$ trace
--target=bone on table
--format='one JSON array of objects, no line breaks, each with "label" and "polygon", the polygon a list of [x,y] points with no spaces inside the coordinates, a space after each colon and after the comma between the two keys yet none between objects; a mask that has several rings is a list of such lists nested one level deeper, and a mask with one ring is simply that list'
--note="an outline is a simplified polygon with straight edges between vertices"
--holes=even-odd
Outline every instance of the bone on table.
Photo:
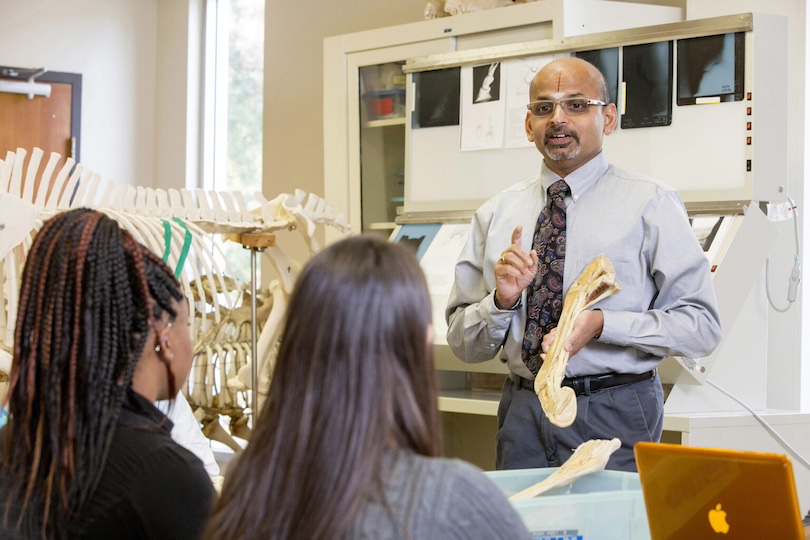
[{"label": "bone on table", "polygon": [[576,417],[577,409],[575,392],[570,388],[561,386],[569,356],[564,346],[572,331],[574,322],[580,313],[601,300],[621,290],[620,284],[615,281],[615,271],[610,261],[604,254],[600,254],[581,273],[566,294],[556,336],[535,379],[534,388],[546,415],[554,425],[565,428],[571,425]]},{"label": "bone on table", "polygon": [[535,497],[554,488],[569,485],[575,480],[589,474],[604,470],[610,456],[614,452],[622,445],[618,437],[610,440],[597,439],[586,441],[578,446],[574,453],[560,468],[543,480],[510,497],[509,500],[521,500]]}]

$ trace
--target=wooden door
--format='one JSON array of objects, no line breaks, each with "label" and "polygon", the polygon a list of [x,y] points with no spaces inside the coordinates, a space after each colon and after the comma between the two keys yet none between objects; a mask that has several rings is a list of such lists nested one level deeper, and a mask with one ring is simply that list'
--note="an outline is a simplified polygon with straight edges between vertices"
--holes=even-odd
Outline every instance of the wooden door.
[{"label": "wooden door", "polygon": [[71,117],[72,85],[51,83],[51,97],[35,96],[31,99],[26,95],[0,92],[0,151],[4,155],[6,151],[15,151],[19,146],[29,151],[35,146],[42,149],[46,156],[53,152],[58,152],[64,157],[71,156]]},{"label": "wooden door", "polygon": [[[56,152],[62,156],[55,170],[59,171],[69,156],[78,162],[81,91],[81,75],[77,74],[54,72],[47,72],[35,79],[37,83],[49,84],[51,88],[51,97],[35,96],[31,99],[25,94],[0,92],[0,159],[3,159],[8,151],[14,152],[19,148],[23,148],[30,153],[36,146],[44,151],[43,163],[47,163],[51,152]],[[15,81],[24,81],[29,75],[26,70],[16,68],[0,67],[0,80]]]}]

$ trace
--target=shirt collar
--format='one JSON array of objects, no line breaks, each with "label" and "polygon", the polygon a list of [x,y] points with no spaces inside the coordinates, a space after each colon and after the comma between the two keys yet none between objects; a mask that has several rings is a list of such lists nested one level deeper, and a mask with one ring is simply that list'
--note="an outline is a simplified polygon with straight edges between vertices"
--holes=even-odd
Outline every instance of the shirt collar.
[{"label": "shirt collar", "polygon": [[129,387],[126,391],[126,395],[122,404],[122,411],[119,421],[124,424],[142,424],[144,416],[152,422],[168,432],[173,428],[173,423],[165,414],[155,407],[152,402]]},{"label": "shirt collar", "polygon": [[[609,166],[604,151],[600,153],[567,176],[565,180],[569,186],[571,193],[571,199],[575,202],[597,182],[605,173]],[[545,193],[554,182],[560,179],[559,175],[548,168],[544,160],[541,167],[541,180]]]}]

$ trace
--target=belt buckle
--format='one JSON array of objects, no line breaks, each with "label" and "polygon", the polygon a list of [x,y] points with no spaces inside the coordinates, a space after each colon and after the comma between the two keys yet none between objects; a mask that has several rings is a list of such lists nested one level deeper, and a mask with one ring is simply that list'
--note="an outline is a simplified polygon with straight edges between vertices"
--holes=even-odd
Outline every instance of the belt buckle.
[{"label": "belt buckle", "polygon": [[587,376],[582,378],[572,378],[571,382],[571,386],[577,396],[584,395],[589,395],[590,393],[589,380]]}]

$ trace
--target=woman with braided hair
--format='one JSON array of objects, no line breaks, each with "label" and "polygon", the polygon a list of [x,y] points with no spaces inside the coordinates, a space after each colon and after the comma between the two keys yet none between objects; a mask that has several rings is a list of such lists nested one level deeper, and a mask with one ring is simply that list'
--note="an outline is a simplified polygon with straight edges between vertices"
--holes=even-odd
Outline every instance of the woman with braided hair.
[{"label": "woman with braided hair", "polygon": [[0,451],[0,532],[3,538],[199,538],[215,498],[212,484],[200,461],[170,438],[171,422],[151,404],[175,395],[191,367],[192,347],[188,329],[189,307],[171,270],[108,216],[94,210],[78,209],[57,215],[46,223],[35,238],[23,271],[7,410],[11,413]]}]

